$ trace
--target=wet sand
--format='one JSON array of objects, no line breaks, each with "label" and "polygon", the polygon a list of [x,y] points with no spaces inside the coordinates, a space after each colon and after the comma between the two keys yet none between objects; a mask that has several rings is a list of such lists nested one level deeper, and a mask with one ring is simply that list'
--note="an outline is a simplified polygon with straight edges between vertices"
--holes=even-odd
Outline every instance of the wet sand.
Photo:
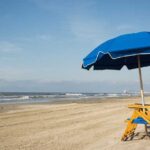
[{"label": "wet sand", "polygon": [[[109,99],[111,98],[103,100],[89,100],[87,101],[83,100],[76,102],[70,102],[51,104],[48,103],[44,104],[34,104],[4,105],[0,105],[0,150],[124,150],[128,149],[133,150],[149,150],[150,140],[147,138],[141,139],[145,133],[144,132],[144,126],[138,126],[136,133],[140,134],[131,141],[123,142],[119,141],[124,131],[126,124],[124,121],[126,118],[130,117],[132,113],[132,109],[128,109],[127,106],[129,104],[140,102],[139,98]],[[150,99],[148,96],[146,99],[147,103],[150,103]]]}]

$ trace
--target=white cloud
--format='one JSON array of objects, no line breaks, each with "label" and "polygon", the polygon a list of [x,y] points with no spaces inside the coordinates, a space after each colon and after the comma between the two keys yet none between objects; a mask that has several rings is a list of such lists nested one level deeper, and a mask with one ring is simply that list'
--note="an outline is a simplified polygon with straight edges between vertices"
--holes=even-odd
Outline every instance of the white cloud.
[{"label": "white cloud", "polygon": [[77,18],[70,19],[70,31],[75,38],[82,41],[85,40],[83,41],[88,41],[95,43],[95,44],[101,42],[99,41],[104,41],[112,36],[114,34],[110,31],[109,24],[104,21],[101,20],[101,23],[100,21],[96,21],[94,18],[88,17],[90,18],[85,18],[81,16],[79,17],[75,17]]},{"label": "white cloud", "polygon": [[[62,13],[67,12],[73,11],[73,9],[81,8],[81,7],[83,8],[84,6],[84,8],[88,6],[89,4],[90,2],[90,4],[93,3],[93,2],[85,0],[80,1],[80,5],[78,5],[79,3],[79,1],[62,0],[61,0],[29,0],[32,2],[40,8],[44,9],[45,10],[53,12],[58,14],[58,13],[62,15]],[[66,14],[64,15],[70,15],[68,14],[70,13]]]},{"label": "white cloud", "polygon": [[120,33],[120,34],[129,33],[138,32],[143,29],[141,28],[137,25],[136,26],[131,24],[121,24],[117,26],[116,27],[116,31]]},{"label": "white cloud", "polygon": [[48,41],[52,39],[52,36],[47,34],[40,34],[36,36],[35,35],[35,39],[39,40]]},{"label": "white cloud", "polygon": [[122,24],[118,26],[117,29],[120,30],[126,30],[133,29],[133,26],[126,24]]},{"label": "white cloud", "polygon": [[[51,82],[40,82],[37,80],[11,80],[1,79],[0,77],[0,91],[16,91],[14,92],[23,91],[21,92],[25,91],[34,92],[32,91],[41,92],[112,92],[123,92],[125,89],[130,92],[139,91],[139,89],[137,85],[137,82],[132,82],[128,83],[124,82],[119,82],[115,83],[111,82],[87,82],[69,81]],[[147,88],[145,89],[149,89],[150,85],[150,84],[147,84]]]},{"label": "white cloud", "polygon": [[[72,34],[75,38],[76,39],[82,41],[90,40],[91,41],[100,41],[106,40],[110,34],[108,24],[101,19],[100,17],[98,21],[97,18],[93,16],[93,9],[91,9],[97,5],[97,2],[89,0],[76,1],[64,0],[54,0],[56,1],[50,0],[29,0],[32,2],[38,7],[46,11],[50,14],[57,18],[60,18],[60,24],[57,25],[59,26],[62,22],[63,26],[61,28]],[[50,37],[46,35],[42,35],[37,37],[42,39],[40,40],[45,40],[50,39]],[[89,12],[90,9],[91,14]],[[65,21],[65,25],[64,23]]]},{"label": "white cloud", "polygon": [[73,5],[73,1],[63,0],[59,1],[61,0],[29,0],[32,2],[40,8],[44,10],[49,11],[56,13],[59,13],[68,11],[68,8],[69,10],[72,3]]},{"label": "white cloud", "polygon": [[16,44],[6,41],[0,41],[0,52],[7,53],[12,53],[22,51],[22,48],[20,47]]},{"label": "white cloud", "polygon": [[49,34],[40,33],[35,35],[30,36],[26,36],[18,37],[15,39],[17,41],[30,43],[31,41],[31,43],[35,41],[37,42],[40,41],[51,41],[55,38],[54,34],[53,36]]},{"label": "white cloud", "polygon": [[39,80],[40,77],[35,75],[38,74],[35,70],[28,68],[30,67],[25,68],[16,66],[8,65],[10,66],[5,65],[7,66],[0,67],[0,78],[4,79],[5,80],[13,80],[11,81],[18,80]]}]

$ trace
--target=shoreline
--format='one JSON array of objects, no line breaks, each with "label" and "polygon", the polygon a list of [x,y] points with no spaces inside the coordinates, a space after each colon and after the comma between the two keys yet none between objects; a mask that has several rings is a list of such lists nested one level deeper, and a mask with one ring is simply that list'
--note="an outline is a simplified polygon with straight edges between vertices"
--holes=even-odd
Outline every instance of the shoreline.
[{"label": "shoreline", "polygon": [[[37,103],[41,104],[48,103],[52,104],[59,103],[67,103],[78,102],[85,101],[83,102],[89,101],[106,100],[113,99],[117,100],[115,99],[121,99],[138,98],[141,96],[113,96],[111,97],[107,96],[109,97],[105,96],[107,97],[101,96],[103,97],[87,97],[75,98],[77,97],[71,98],[47,98],[46,100],[44,99],[39,99],[31,100],[33,99],[28,100],[30,99],[26,100],[6,100],[0,101],[0,105],[7,104],[5,105],[10,104],[39,104]],[[150,96],[144,96],[146,97],[150,97]]]},{"label": "shoreline", "polygon": [[139,97],[135,96],[129,97],[125,96],[123,97],[114,97],[98,98],[83,98],[79,99],[75,100],[77,99],[65,100],[66,99],[57,100],[42,102],[32,102],[20,103],[22,102],[16,103],[18,102],[10,103],[0,103],[0,113],[5,112],[12,110],[19,109],[20,106],[24,106],[37,105],[53,105],[66,104],[70,104],[75,103],[79,104],[82,103],[80,104],[92,103],[90,104],[95,103],[102,103],[106,102],[104,103],[114,102],[112,101],[117,102],[115,101],[121,102],[125,100],[126,101],[130,101],[130,99],[140,99]]}]

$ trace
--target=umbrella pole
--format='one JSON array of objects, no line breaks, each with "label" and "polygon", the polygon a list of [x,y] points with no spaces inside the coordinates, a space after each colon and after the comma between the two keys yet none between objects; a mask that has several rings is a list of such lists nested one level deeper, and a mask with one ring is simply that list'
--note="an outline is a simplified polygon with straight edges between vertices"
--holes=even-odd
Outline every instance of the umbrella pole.
[{"label": "umbrella pole", "polygon": [[141,65],[140,56],[138,56],[138,66],[139,74],[140,86],[140,90],[142,103],[143,107],[145,104],[144,95],[144,91],[142,78]]},{"label": "umbrella pole", "polygon": [[[138,67],[139,73],[140,87],[140,91],[141,95],[142,105],[143,107],[145,105],[144,94],[143,82],[142,78],[141,65],[140,56],[138,56]],[[145,129],[146,135],[148,135],[147,126],[148,125],[145,125]],[[142,110],[145,112],[145,109]]]}]

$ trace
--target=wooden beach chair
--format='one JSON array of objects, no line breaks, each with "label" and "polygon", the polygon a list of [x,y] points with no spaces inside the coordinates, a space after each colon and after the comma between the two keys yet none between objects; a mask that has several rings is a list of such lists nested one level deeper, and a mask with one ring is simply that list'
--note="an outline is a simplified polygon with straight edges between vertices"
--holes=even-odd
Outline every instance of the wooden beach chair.
[{"label": "wooden beach chair", "polygon": [[132,116],[126,120],[127,124],[127,126],[123,135],[121,139],[123,141],[130,140],[128,139],[133,139],[134,135],[135,135],[135,131],[137,127],[138,124],[142,124],[145,125],[146,136],[147,134],[148,136],[147,125],[150,124],[150,106],[149,104],[145,104],[145,106],[142,106],[142,104],[131,104],[127,106],[129,107],[128,108],[134,109]]}]

